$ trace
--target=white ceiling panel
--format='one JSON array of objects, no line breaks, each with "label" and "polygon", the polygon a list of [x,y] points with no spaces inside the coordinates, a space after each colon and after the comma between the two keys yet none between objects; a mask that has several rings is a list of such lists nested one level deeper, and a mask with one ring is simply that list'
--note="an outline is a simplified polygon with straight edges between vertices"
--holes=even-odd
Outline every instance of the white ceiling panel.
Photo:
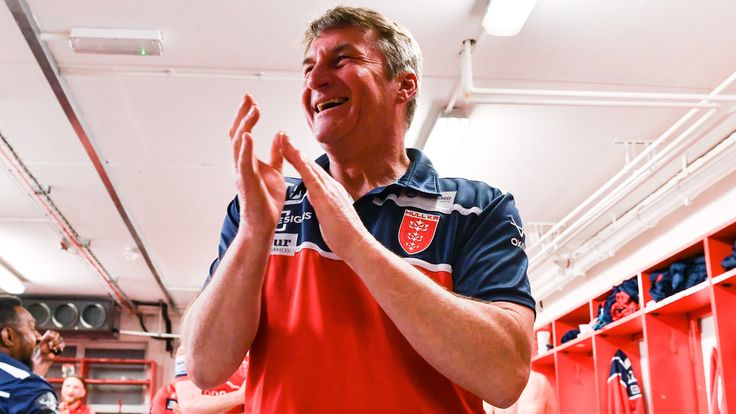
[{"label": "white ceiling panel", "polygon": [[0,67],[0,130],[16,151],[26,162],[32,162],[62,164],[83,164],[89,162],[87,156],[78,141],[70,124],[38,67],[35,63],[21,62],[1,62]]},{"label": "white ceiling panel", "polygon": [[514,194],[522,211],[534,221],[555,222],[605,183],[607,179],[623,168],[625,159],[623,146],[613,143],[618,140],[654,140],[681,116],[682,110],[664,109],[639,109],[621,108],[615,109],[526,106],[482,105],[473,111],[467,136],[455,155],[456,161],[444,175],[471,177],[490,183]]},{"label": "white ceiling panel", "polygon": [[539,2],[522,32],[516,37],[508,38],[487,36],[482,39],[476,55],[475,69],[478,77],[613,84],[618,87],[643,86],[663,86],[680,89],[701,89],[709,91],[736,70],[736,54],[726,52],[736,47],[736,27],[732,23],[736,17],[736,3],[722,0],[691,1],[643,0],[618,2],[612,1],[548,0]]},{"label": "white ceiling panel", "polygon": [[12,62],[19,63],[35,63],[33,56],[26,44],[21,33],[16,24],[12,14],[8,8],[4,6],[0,8],[0,39],[4,39],[0,44],[0,63],[4,64]]}]

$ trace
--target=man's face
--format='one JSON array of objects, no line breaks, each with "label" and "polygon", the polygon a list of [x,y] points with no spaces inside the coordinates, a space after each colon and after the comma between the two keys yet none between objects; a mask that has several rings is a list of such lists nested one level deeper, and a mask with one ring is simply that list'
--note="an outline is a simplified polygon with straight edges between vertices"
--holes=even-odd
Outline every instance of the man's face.
[{"label": "man's face", "polygon": [[86,392],[82,383],[78,378],[73,377],[69,377],[64,380],[61,391],[62,400],[68,404],[71,404],[81,399],[85,396]]},{"label": "man's face", "polygon": [[[322,144],[333,145],[354,134],[364,137],[380,137],[385,130],[394,126],[396,121],[395,108],[398,102],[398,93],[400,82],[387,78],[385,70],[385,58],[377,43],[376,35],[371,31],[366,32],[354,27],[330,29],[313,41],[305,56],[303,67],[304,79],[302,101],[307,120],[317,140]],[[353,141],[350,145],[359,145],[362,143]]]},{"label": "man's face", "polygon": [[7,328],[14,332],[12,344],[9,345],[10,356],[32,368],[32,355],[38,339],[40,338],[40,334],[35,330],[35,320],[31,314],[23,307],[17,307],[17,323]]}]

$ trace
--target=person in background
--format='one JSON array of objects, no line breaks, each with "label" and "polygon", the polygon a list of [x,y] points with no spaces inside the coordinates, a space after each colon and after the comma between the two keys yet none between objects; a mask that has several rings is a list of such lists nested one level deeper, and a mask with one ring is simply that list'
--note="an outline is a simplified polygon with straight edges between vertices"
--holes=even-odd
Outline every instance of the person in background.
[{"label": "person in background", "polygon": [[20,298],[10,295],[0,295],[0,413],[17,414],[57,414],[58,401],[55,392],[49,383],[42,378],[47,372],[56,357],[64,348],[63,338],[56,331],[48,331],[41,335],[35,328],[35,321],[32,315],[23,307]]},{"label": "person in background", "polygon": [[[183,337],[191,379],[203,389],[217,385],[228,378],[250,351],[246,408],[248,412],[285,413],[482,413],[482,399],[506,408],[516,401],[528,380],[535,304],[529,289],[523,227],[512,195],[480,182],[457,178],[441,178],[422,151],[405,147],[405,136],[415,110],[421,70],[421,51],[409,32],[373,10],[336,6],[311,23],[304,38],[302,106],[315,139],[327,153],[315,161],[307,160],[282,131],[271,142],[270,162],[257,159],[253,131],[261,113],[252,96],[246,94],[230,129],[237,196],[229,205],[221,233],[218,256],[211,267],[209,281],[184,318]],[[295,167],[302,179],[283,177],[283,159]]]},{"label": "person in background", "polygon": [[244,413],[244,398],[245,380],[247,373],[247,358],[242,362],[238,370],[224,383],[217,387],[205,390],[200,389],[189,379],[184,362],[183,349],[180,345],[177,350],[175,365],[175,380],[157,392],[151,404],[151,414],[167,414],[174,413],[197,414],[232,413]]},{"label": "person in background", "polygon": [[87,388],[86,383],[82,377],[74,376],[70,376],[65,379],[62,385],[61,392],[61,401],[59,405],[59,410],[61,414],[95,414],[95,411],[90,408],[85,402],[85,398],[87,394]]},{"label": "person in background", "polygon": [[179,409],[175,386],[175,380],[158,390],[155,394],[151,401],[149,414],[179,414],[183,412]]},{"label": "person in background", "polygon": [[244,413],[245,389],[245,384],[248,368],[248,360],[247,355],[238,368],[225,383],[209,389],[203,390],[196,386],[190,379],[185,365],[183,348],[179,347],[177,352],[176,375],[177,380],[174,385],[178,404],[182,412],[186,414]]}]

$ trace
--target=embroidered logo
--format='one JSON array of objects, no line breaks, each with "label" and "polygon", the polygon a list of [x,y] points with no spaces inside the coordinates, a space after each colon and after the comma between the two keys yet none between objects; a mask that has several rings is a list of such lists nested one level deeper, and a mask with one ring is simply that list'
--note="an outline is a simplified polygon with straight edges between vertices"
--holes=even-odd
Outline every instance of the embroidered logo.
[{"label": "embroidered logo", "polygon": [[410,210],[405,210],[400,227],[398,237],[401,246],[408,254],[415,254],[425,250],[431,243],[434,237],[440,217],[439,215],[422,213]]},{"label": "embroidered logo", "polygon": [[524,237],[524,232],[523,227],[518,225],[515,221],[513,216],[509,216],[510,218],[510,223],[516,228],[519,233],[520,237]]}]

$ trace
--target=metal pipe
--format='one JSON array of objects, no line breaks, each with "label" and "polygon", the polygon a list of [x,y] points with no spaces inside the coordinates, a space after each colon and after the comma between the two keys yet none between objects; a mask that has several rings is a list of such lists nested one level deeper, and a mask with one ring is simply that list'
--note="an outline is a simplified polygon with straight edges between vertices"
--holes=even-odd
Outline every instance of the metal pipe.
[{"label": "metal pipe", "polygon": [[[555,238],[552,245],[561,244],[565,243],[575,236],[593,221],[599,217],[613,204],[619,201],[644,180],[656,172],[661,166],[665,165],[681,153],[694,137],[691,137],[692,132],[699,127],[715,113],[715,110],[711,110],[694,123],[667,146],[653,157],[643,166],[590,209],[585,212],[581,217],[576,220],[575,226],[571,226],[561,231]],[[533,258],[538,262],[545,259],[537,257],[542,255],[542,252]]]},{"label": "metal pipe", "polygon": [[[712,183],[722,178],[736,170],[736,165],[730,161],[736,156],[736,133],[732,133],[712,149],[689,165],[659,188],[651,193],[637,206],[612,223],[581,245],[573,254],[582,253],[573,260],[573,267],[585,271],[607,258],[624,244],[648,229],[662,218],[671,213],[684,202],[684,199],[693,200]],[[536,299],[540,300],[564,285],[569,279],[558,280],[557,273],[553,267],[541,277],[535,280],[534,294]],[[651,220],[641,220],[644,214],[652,216]],[[682,193],[684,188],[687,194]]]},{"label": "metal pipe", "polygon": [[609,107],[654,107],[671,108],[675,107],[688,108],[717,108],[721,106],[716,103],[669,102],[645,101],[622,101],[600,100],[548,99],[510,99],[486,97],[479,97],[474,95],[466,99],[467,102],[486,104],[521,105],[567,106],[586,106]]},{"label": "metal pipe", "polygon": [[[542,260],[542,256],[549,250],[549,247],[558,244],[556,241],[551,242],[545,247],[541,245],[548,239],[559,232],[570,220],[582,211],[590,211],[589,206],[599,197],[607,191],[623,177],[631,171],[640,163],[652,158],[649,157],[657,147],[663,144],[665,140],[694,116],[698,111],[698,109],[691,109],[650,145],[595,192],[572,211],[565,216],[558,224],[540,238],[534,246],[529,246],[530,250],[537,246],[542,246],[542,251],[530,260],[530,266],[534,266]],[[718,94],[736,80],[736,73],[735,71],[719,85],[713,90],[712,94]],[[599,203],[603,202],[607,198],[605,196]],[[555,236],[555,240],[559,238]]]},{"label": "metal pipe", "polygon": [[708,94],[674,93],[656,93],[642,92],[618,91],[553,90],[530,89],[496,88],[473,88],[467,91],[474,95],[501,95],[524,96],[541,96],[564,97],[596,98],[611,99],[656,100],[711,101],[736,101],[736,95],[724,95],[712,96]]},{"label": "metal pipe", "polygon": [[462,93],[462,83],[458,82],[448,103],[444,110],[444,114],[449,114],[454,108],[457,101]]},{"label": "metal pipe", "polygon": [[240,79],[270,81],[281,81],[302,82],[303,78],[298,74],[291,72],[270,72],[272,73],[253,71],[196,68],[156,67],[128,67],[124,69],[110,68],[95,66],[69,65],[64,65],[60,67],[60,73],[66,76],[73,76],[77,75],[86,76],[134,76],[157,77],[174,77],[207,78]]},{"label": "metal pipe", "polygon": [[467,91],[474,89],[473,82],[472,59],[472,46],[473,42],[470,38],[463,41],[463,51],[461,54],[461,77],[460,79],[462,87],[463,93],[467,99]]},{"label": "metal pipe", "polygon": [[88,246],[80,242],[77,233],[47,193],[35,191],[40,185],[36,179],[22,162],[12,147],[0,132],[0,141],[4,144],[0,146],[0,152],[8,167],[31,198],[42,207],[64,236],[79,253],[82,258],[87,262],[104,281],[112,293],[116,301],[127,310],[133,314],[137,313],[136,307],[113,279]]},{"label": "metal pipe", "polygon": [[[563,218],[557,225],[541,236],[534,246],[530,246],[530,250],[539,245],[544,250],[530,260],[530,266],[534,267],[551,248],[559,244],[557,240],[561,229],[581,211],[585,211],[588,207],[636,166],[644,160],[675,131],[683,125],[699,111],[693,108],[676,122],[656,140],[621,170],[581,204]],[[465,89],[466,98],[481,103],[490,102],[473,96],[472,91],[481,89],[473,87],[472,70],[472,65],[470,41],[463,41],[464,50],[461,59],[461,82]],[[721,93],[736,77],[736,71],[708,95],[708,99]],[[543,243],[554,236],[555,240],[545,247]],[[708,104],[705,100],[700,104]],[[540,100],[536,102],[541,104]]]},{"label": "metal pipe", "polygon": [[120,330],[119,333],[123,335],[150,337],[156,338],[175,339],[182,337],[180,334],[176,334],[156,332],[135,331],[127,330]]}]

